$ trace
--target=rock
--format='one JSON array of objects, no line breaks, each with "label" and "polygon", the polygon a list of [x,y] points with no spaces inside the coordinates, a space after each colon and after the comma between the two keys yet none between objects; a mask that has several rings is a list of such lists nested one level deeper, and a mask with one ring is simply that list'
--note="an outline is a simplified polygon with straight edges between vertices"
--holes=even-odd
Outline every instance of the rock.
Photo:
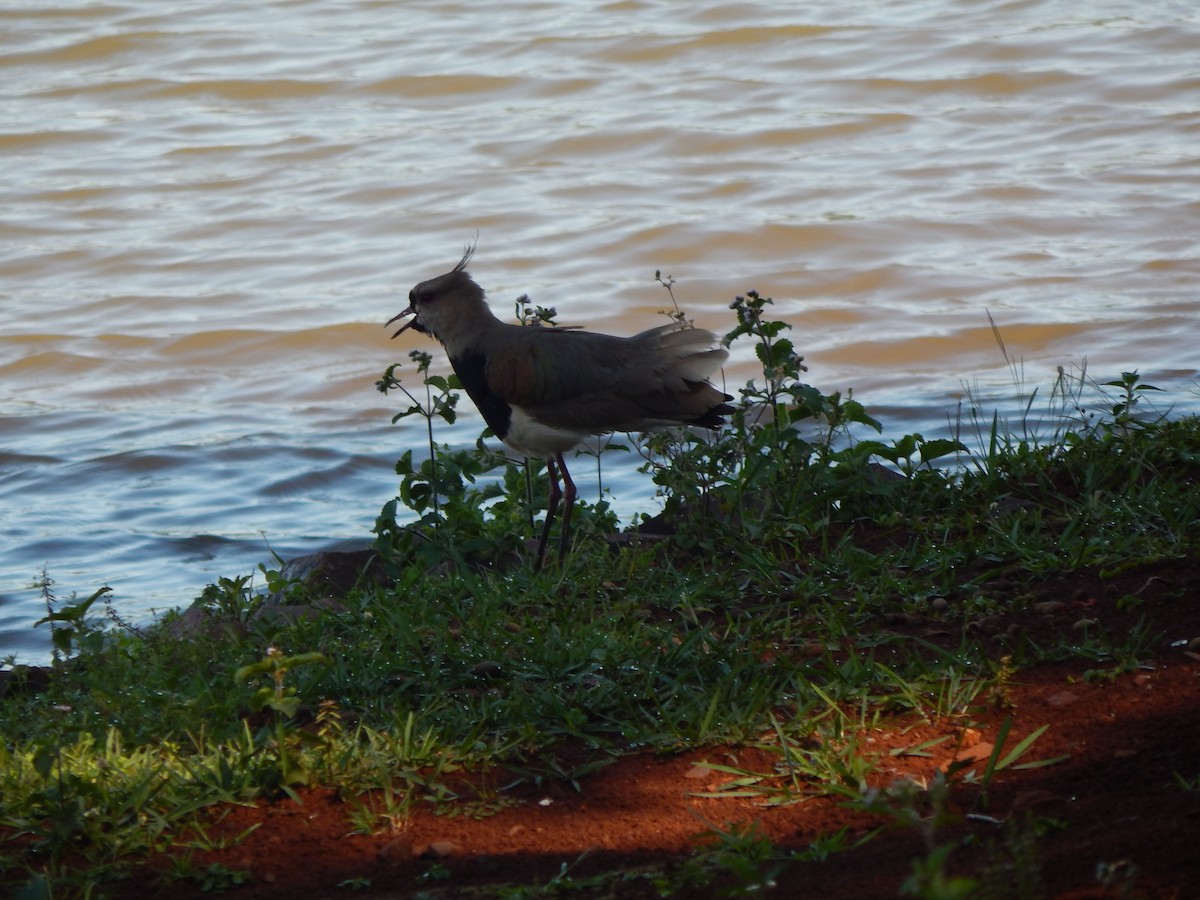
[{"label": "rock", "polygon": [[376,852],[377,861],[385,865],[399,865],[409,860],[414,856],[412,840],[410,836],[403,834],[384,845]]},{"label": "rock", "polygon": [[430,842],[419,855],[421,858],[432,859],[442,859],[447,858],[461,851],[458,845],[451,841],[444,840]]},{"label": "rock", "polygon": [[988,761],[994,750],[994,744],[981,741],[973,746],[961,748],[953,759],[942,766],[943,772],[953,763],[978,763]]},{"label": "rock", "polygon": [[326,550],[293,559],[281,564],[278,576],[288,587],[265,596],[244,620],[215,611],[209,601],[198,600],[167,625],[167,632],[177,639],[196,640],[243,637],[254,623],[285,624],[345,609],[342,601],[353,589],[388,584],[386,568],[373,549],[361,548],[352,550]]},{"label": "rock", "polygon": [[244,623],[233,618],[219,615],[206,606],[202,601],[197,601],[166,625],[167,633],[178,640],[215,640],[227,637],[243,637],[247,631]]},{"label": "rock", "polygon": [[864,477],[869,480],[879,483],[894,483],[908,481],[907,477],[902,473],[877,462],[872,462],[867,464],[863,472]]},{"label": "rock", "polygon": [[53,673],[52,667],[46,666],[35,666],[15,665],[9,670],[0,670],[0,697],[11,694],[34,694],[43,692],[49,687]]},{"label": "rock", "polygon": [[373,549],[363,548],[352,550],[327,550],[289,560],[279,568],[278,577],[292,585],[300,585],[299,591],[287,590],[270,594],[264,599],[264,606],[295,606],[294,594],[304,598],[305,604],[321,608],[321,603],[340,605],[340,601],[356,588],[388,584],[386,568]]}]

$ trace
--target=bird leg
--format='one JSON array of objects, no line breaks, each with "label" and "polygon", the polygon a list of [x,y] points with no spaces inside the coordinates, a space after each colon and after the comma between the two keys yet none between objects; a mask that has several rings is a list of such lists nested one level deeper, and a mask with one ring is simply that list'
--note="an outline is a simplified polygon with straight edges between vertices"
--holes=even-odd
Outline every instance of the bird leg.
[{"label": "bird leg", "polygon": [[[547,461],[547,466],[550,482],[550,490],[545,520],[540,538],[533,571],[540,571],[543,565],[549,534],[556,509],[562,496],[562,492],[559,485],[557,472],[554,459],[550,457]],[[572,483],[572,495],[574,487]]]},{"label": "bird leg", "polygon": [[[545,521],[539,542],[534,571],[540,571],[543,565],[550,532],[555,513],[560,501],[564,501],[560,533],[558,560],[561,566],[569,541],[569,529],[573,505],[577,494],[576,487],[565,464],[564,456],[560,453],[554,457],[547,459],[547,467],[550,480],[550,490]],[[560,488],[559,476],[561,470],[563,487]]]},{"label": "bird leg", "polygon": [[574,503],[576,498],[576,487],[565,464],[564,456],[560,453],[555,457],[562,474],[564,484],[563,499],[564,500],[562,518],[560,528],[559,561],[561,567],[568,546],[570,521]]}]

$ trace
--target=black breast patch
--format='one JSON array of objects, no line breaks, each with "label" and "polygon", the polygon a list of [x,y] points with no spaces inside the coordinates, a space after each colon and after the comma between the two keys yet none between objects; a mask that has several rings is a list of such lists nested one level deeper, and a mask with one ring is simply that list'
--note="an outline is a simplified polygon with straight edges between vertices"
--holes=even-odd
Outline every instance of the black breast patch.
[{"label": "black breast patch", "polygon": [[507,435],[512,417],[512,408],[505,400],[490,390],[487,384],[485,372],[486,360],[482,354],[468,353],[458,357],[451,357],[450,361],[454,371],[468,394],[497,438],[503,440]]}]

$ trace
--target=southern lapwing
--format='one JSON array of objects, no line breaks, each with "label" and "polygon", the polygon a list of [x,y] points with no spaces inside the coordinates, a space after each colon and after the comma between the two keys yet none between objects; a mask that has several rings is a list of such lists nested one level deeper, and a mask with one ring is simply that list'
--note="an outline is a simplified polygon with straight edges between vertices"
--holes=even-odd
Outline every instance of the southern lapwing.
[{"label": "southern lapwing", "polygon": [[591,435],[613,432],[633,432],[680,424],[717,428],[724,424],[730,398],[706,380],[729,357],[711,332],[674,322],[627,338],[562,327],[534,327],[503,323],[493,315],[485,300],[485,292],[465,271],[475,249],[470,246],[452,271],[418,284],[409,292],[409,306],[385,324],[412,316],[392,337],[412,328],[434,337],[444,346],[455,374],[495,435],[510,448],[526,456],[546,459],[552,488],[534,566],[541,569],[555,509],[564,497],[559,549],[560,562],[565,552],[576,489],[562,455]]}]

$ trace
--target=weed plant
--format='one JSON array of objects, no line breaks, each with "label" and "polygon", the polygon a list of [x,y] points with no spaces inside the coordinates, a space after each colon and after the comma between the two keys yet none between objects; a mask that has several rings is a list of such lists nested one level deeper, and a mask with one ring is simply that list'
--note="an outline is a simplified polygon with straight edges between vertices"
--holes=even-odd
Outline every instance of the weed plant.
[{"label": "weed plant", "polygon": [[[152,852],[173,855],[167,878],[231,886],[240,872],[197,869],[188,855],[204,833],[198,810],[327,787],[345,796],[354,830],[401,830],[416,809],[485,815],[508,802],[499,790],[463,789],[450,773],[503,766],[508,779],[575,783],[624,752],[754,744],[778,756],[770,772],[728,767],[732,791],[773,804],[819,795],[865,797],[878,760],[865,751],[861,735],[887,721],[949,721],[966,726],[982,706],[1000,703],[1013,667],[1041,659],[1085,656],[1100,673],[1139,665],[1153,636],[1091,632],[1059,641],[1013,637],[1002,661],[980,624],[1021,607],[1031,579],[1088,568],[1106,574],[1139,562],[1195,553],[1200,422],[1145,414],[1153,388],[1131,372],[1099,385],[1080,372],[1059,374],[1046,418],[1032,416],[1036,393],[1025,394],[1015,422],[972,402],[945,436],[882,439],[883,427],[857,399],[814,389],[784,323],[770,318],[771,300],[752,291],[732,301],[736,324],[724,340],[752,342],[762,372],[743,386],[729,428],[717,434],[684,430],[656,434],[634,442],[664,500],[663,515],[616,542],[617,521],[605,501],[578,502],[576,542],[561,568],[531,572],[525,539],[534,536],[546,483],[542,464],[516,464],[481,439],[466,449],[438,442],[438,424],[455,422],[460,385],[432,371],[428,354],[413,354],[418,388],[389,368],[378,387],[402,392],[423,427],[424,446],[400,456],[398,494],[377,517],[376,548],[389,569],[390,583],[356,588],[335,608],[294,620],[266,617],[247,576],[221,579],[197,600],[212,627],[202,640],[176,637],[176,614],[141,630],[89,614],[104,588],[83,600],[59,600],[43,576],[56,665],[45,691],[23,690],[18,672],[0,705],[0,879],[82,896]],[[713,859],[748,886],[769,883],[778,861],[759,839],[729,832]],[[947,637],[935,644],[892,626],[911,614],[940,617]],[[937,844],[914,873],[912,891],[941,883]],[[553,310],[518,306],[529,327],[553,327]],[[270,571],[271,590],[292,597],[304,594]],[[1013,752],[990,761],[982,779],[1016,762]],[[916,739],[902,753],[929,753]]]}]

